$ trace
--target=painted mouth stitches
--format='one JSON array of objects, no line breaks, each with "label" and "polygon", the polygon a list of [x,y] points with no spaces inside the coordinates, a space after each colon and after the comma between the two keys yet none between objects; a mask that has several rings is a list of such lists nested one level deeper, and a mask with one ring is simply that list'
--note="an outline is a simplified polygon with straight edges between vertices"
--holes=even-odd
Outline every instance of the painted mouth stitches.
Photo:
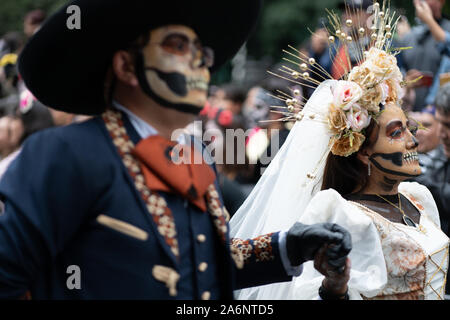
[{"label": "painted mouth stitches", "polygon": [[411,152],[403,155],[403,159],[406,163],[410,164],[408,163],[418,162],[419,158],[418,157],[418,153],[416,152]]},{"label": "painted mouth stitches", "polygon": [[188,78],[187,80],[187,84],[186,86],[188,90],[199,90],[206,91],[208,88],[208,82],[203,78]]}]

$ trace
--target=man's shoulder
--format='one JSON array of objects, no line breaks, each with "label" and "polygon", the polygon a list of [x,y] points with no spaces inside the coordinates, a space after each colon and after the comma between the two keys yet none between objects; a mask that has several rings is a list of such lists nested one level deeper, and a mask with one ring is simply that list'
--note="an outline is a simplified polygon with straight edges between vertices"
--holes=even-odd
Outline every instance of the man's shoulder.
[{"label": "man's shoulder", "polygon": [[97,117],[78,123],[74,123],[64,126],[54,127],[39,131],[26,140],[43,142],[47,144],[52,143],[63,143],[76,144],[80,142],[84,142],[84,145],[89,145],[91,142],[103,137],[101,120]]},{"label": "man's shoulder", "polygon": [[75,123],[65,126],[49,128],[35,133],[27,138],[23,146],[23,152],[27,155],[57,158],[61,161],[70,158],[71,162],[75,156],[78,160],[85,159],[96,162],[95,159],[103,159],[110,155],[111,148],[107,142],[108,134],[100,118],[96,117],[79,123]]},{"label": "man's shoulder", "polygon": [[84,122],[71,124],[67,126],[51,128],[37,132],[29,137],[24,143],[21,154],[19,155],[20,165],[28,168],[32,164],[42,169],[61,170],[68,173],[70,167],[74,170],[78,170],[80,175],[92,177],[104,176],[110,174],[111,170],[118,167],[120,163],[118,156],[114,151],[113,145],[108,139],[108,134],[105,128],[102,128],[102,121],[95,118]]}]

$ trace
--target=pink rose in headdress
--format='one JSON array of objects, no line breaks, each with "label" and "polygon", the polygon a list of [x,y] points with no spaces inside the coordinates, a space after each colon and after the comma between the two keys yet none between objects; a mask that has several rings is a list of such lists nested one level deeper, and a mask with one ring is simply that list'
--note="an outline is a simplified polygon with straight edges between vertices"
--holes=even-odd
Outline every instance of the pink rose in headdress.
[{"label": "pink rose in headdress", "polygon": [[368,111],[364,108],[363,108],[358,104],[353,104],[353,105],[351,109],[347,114],[347,120],[350,124],[350,126],[353,131],[360,132],[370,124],[370,120],[371,118],[368,113]]},{"label": "pink rose in headdress", "polygon": [[341,107],[345,111],[349,110],[354,103],[358,101],[361,97],[363,92],[361,88],[357,83],[349,81],[338,81],[334,89],[333,96],[333,103],[337,106]]}]

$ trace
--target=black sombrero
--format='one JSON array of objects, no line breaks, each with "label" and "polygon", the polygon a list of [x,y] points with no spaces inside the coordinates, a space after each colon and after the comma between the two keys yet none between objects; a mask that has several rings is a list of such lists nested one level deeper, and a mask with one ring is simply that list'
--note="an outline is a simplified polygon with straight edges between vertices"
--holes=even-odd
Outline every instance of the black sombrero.
[{"label": "black sombrero", "polygon": [[[29,90],[44,104],[66,112],[91,115],[103,112],[106,107],[104,99],[104,81],[113,53],[132,41],[145,31],[167,24],[182,24],[191,27],[199,36],[204,45],[213,48],[215,55],[215,63],[210,71],[215,71],[235,54],[247,39],[255,25],[262,6],[262,0],[230,0],[226,1],[186,0],[76,0],[70,2],[53,15],[29,41],[19,57],[19,71]],[[66,9],[75,4],[80,10],[81,29],[68,29],[67,20],[75,12]]]}]

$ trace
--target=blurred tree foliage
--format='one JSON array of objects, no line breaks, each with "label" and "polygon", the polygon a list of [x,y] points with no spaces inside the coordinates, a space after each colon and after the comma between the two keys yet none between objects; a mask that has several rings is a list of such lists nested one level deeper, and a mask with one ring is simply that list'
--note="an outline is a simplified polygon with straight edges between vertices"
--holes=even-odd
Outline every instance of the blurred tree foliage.
[{"label": "blurred tree foliage", "polygon": [[324,8],[335,9],[340,0],[314,0],[310,1],[288,0],[265,0],[265,6],[255,32],[248,43],[249,54],[254,56],[254,58],[260,58],[267,55],[271,57],[275,57],[280,55],[282,49],[287,48],[288,44],[296,46],[302,43],[309,37],[310,33],[308,29],[313,30],[321,24],[321,20],[326,18],[326,12]]},{"label": "blurred tree foliage", "polygon": [[26,13],[32,10],[37,9],[42,9],[48,13],[52,13],[63,4],[68,0],[1,0],[0,5],[0,36],[7,32],[12,31],[23,31],[23,19]]},{"label": "blurred tree foliage", "polygon": [[[248,46],[249,54],[258,59],[264,56],[269,56],[276,60],[282,55],[281,49],[287,48],[287,45],[300,46],[306,42],[313,31],[317,28],[322,26],[324,21],[327,23],[327,15],[325,8],[338,12],[337,8],[341,0],[311,0],[307,1],[299,0],[265,0],[265,6],[261,17],[253,36],[249,39]],[[414,14],[413,0],[391,0],[391,6],[398,14],[405,15],[408,19],[411,25],[415,25]],[[444,14],[450,18],[450,1],[446,1],[444,9]]]}]

